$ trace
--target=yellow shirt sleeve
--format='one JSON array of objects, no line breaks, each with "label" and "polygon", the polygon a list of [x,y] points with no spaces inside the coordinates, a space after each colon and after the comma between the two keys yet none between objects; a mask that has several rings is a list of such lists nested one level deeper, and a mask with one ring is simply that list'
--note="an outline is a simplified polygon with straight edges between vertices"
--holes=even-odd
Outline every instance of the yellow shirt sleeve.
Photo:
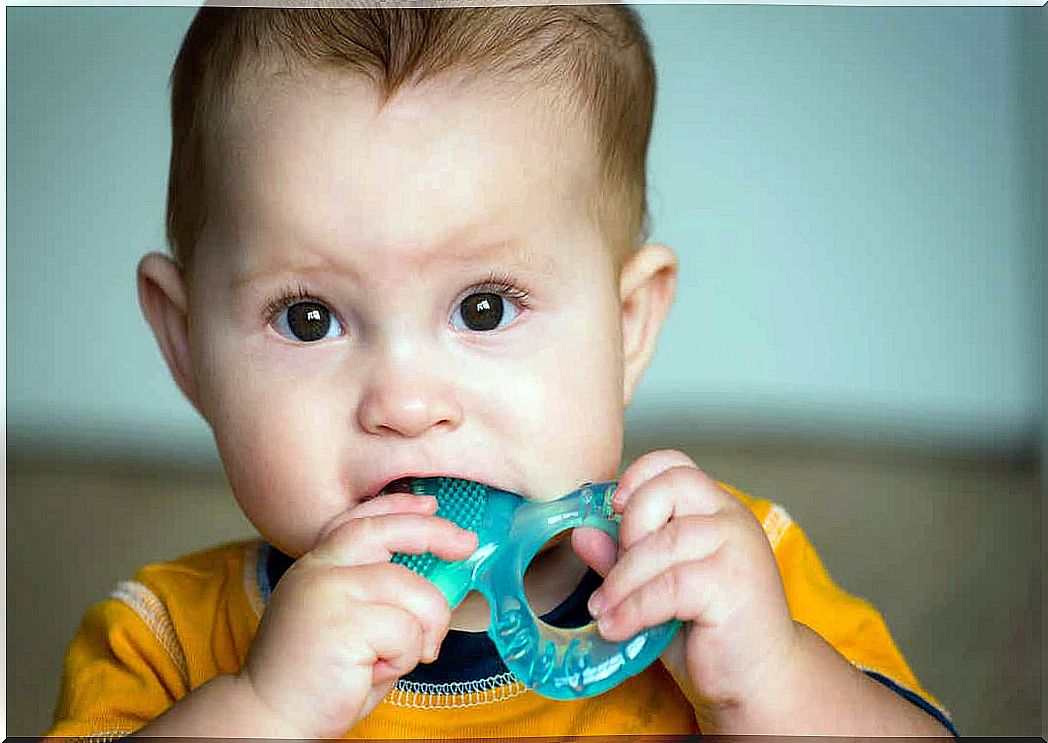
[{"label": "yellow shirt sleeve", "polygon": [[164,640],[175,640],[162,621],[153,618],[166,616],[151,606],[152,594],[140,584],[124,581],[116,590],[127,595],[110,598],[93,606],[85,615],[67,653],[54,722],[47,736],[89,737],[93,740],[116,738],[133,732],[160,715],[188,692],[184,658],[176,641],[170,644]]},{"label": "yellow shirt sleeve", "polygon": [[241,666],[262,611],[253,608],[246,587],[254,577],[254,541],[224,545],[170,562],[142,567],[131,581],[120,581],[107,599],[88,609],[67,651],[54,722],[46,735],[110,740],[135,731],[155,719],[196,688],[220,674],[234,672]]},{"label": "yellow shirt sleeve", "polygon": [[886,622],[876,608],[865,600],[847,593],[835,584],[807,536],[782,507],[768,501],[753,498],[721,483],[722,487],[745,503],[761,523],[772,547],[783,583],[788,604],[793,618],[816,632],[853,665],[864,672],[875,674],[894,684],[896,692],[914,701],[913,697],[919,697],[948,721],[950,715],[931,694],[923,688],[890,635]]}]

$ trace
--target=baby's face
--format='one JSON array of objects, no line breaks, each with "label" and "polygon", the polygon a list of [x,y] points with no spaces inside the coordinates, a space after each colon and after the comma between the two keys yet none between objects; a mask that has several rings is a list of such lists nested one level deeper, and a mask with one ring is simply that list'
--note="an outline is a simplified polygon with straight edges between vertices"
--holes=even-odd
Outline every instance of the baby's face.
[{"label": "baby's face", "polygon": [[469,478],[540,500],[553,499],[588,481],[614,478],[621,458],[623,383],[619,290],[612,256],[588,210],[596,179],[595,159],[578,117],[557,110],[534,93],[495,87],[451,88],[447,83],[407,89],[379,111],[377,95],[365,81],[314,74],[307,85],[268,87],[234,115],[227,145],[224,202],[215,206],[190,278],[189,326],[198,403],[212,426],[236,499],[264,537],[293,556],[310,550],[327,524],[395,479],[411,475],[447,475]]}]

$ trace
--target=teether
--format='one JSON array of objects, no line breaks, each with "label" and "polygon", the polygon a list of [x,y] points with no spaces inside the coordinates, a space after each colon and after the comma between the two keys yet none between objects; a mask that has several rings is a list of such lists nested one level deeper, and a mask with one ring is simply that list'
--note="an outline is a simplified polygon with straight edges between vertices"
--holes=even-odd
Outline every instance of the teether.
[{"label": "teether", "polygon": [[559,499],[544,503],[530,502],[518,495],[466,480],[442,478],[415,478],[410,486],[414,494],[435,496],[439,505],[436,514],[478,534],[479,546],[469,559],[448,563],[427,552],[420,555],[396,554],[392,559],[434,582],[454,609],[472,588],[487,598],[492,613],[488,633],[511,674],[542,696],[562,700],[598,695],[643,670],[661,654],[680,625],[675,620],[650,628],[623,642],[613,643],[601,638],[594,623],[575,629],[556,628],[541,621],[530,607],[524,593],[523,578],[530,561],[551,537],[578,526],[598,528],[617,540],[619,516],[611,510],[611,496],[617,483],[587,484]]}]

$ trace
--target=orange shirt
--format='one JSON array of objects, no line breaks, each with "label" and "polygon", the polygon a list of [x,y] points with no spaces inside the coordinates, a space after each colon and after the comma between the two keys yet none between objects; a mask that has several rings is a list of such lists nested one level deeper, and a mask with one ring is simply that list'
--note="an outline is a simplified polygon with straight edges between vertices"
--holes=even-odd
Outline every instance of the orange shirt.
[{"label": "orange shirt", "polygon": [[[257,540],[226,545],[140,570],[133,581],[120,582],[109,597],[88,610],[67,654],[58,705],[49,736],[113,738],[138,730],[199,686],[220,675],[237,673],[244,661],[264,608],[258,581],[261,542]],[[500,738],[580,735],[665,735],[698,733],[694,712],[660,662],[598,697],[558,702],[539,696],[509,677],[481,686],[468,683],[438,692],[402,680],[362,722],[344,735],[355,739]],[[850,662],[949,724],[946,714],[919,683],[893,641],[881,616],[869,603],[845,593],[833,583],[806,536],[781,507],[726,488],[747,505],[762,524],[775,555],[793,618],[816,631]]]}]

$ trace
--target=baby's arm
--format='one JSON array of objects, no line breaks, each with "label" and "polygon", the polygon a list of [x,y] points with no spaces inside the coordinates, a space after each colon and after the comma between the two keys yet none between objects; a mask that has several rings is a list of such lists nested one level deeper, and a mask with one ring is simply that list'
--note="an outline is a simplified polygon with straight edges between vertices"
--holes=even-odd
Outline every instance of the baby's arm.
[{"label": "baby's arm", "polygon": [[775,676],[768,678],[759,695],[748,703],[724,707],[712,722],[713,732],[722,734],[764,732],[780,735],[804,735],[922,737],[938,737],[953,740],[952,735],[938,720],[853,666],[813,630],[796,622],[797,634],[791,661],[783,664]]},{"label": "baby's arm", "polygon": [[[341,736],[367,715],[400,677],[417,665],[435,658],[451,619],[447,601],[433,584],[388,559],[393,552],[419,553],[429,551],[447,560],[465,559],[476,547],[476,536],[435,515],[435,499],[395,493],[376,498],[351,510],[330,527],[314,549],[302,557],[285,573],[269,600],[242,668],[235,674],[217,676],[181,698],[167,709],[141,710],[137,716],[150,722],[136,731],[139,736],[270,737],[316,738]],[[119,716],[107,708],[111,691],[105,684],[89,683],[85,687],[74,684],[65,695],[78,698],[77,707],[93,709],[92,719],[101,721]],[[161,698],[172,683],[157,677]],[[151,665],[146,663],[139,670],[145,678]],[[65,734],[60,724],[55,734]],[[127,662],[138,663],[132,654]]]},{"label": "baby's arm", "polygon": [[240,738],[263,737],[303,737],[285,721],[261,704],[247,680],[239,676],[218,676],[188,695],[161,716],[129,737],[175,737]]},{"label": "baby's arm", "polygon": [[[605,638],[616,642],[673,617],[687,623],[661,658],[695,708],[697,721],[705,734],[756,734],[949,736],[940,722],[856,668],[802,621],[852,605],[827,599],[835,595],[830,580],[817,576],[810,592],[818,599],[807,603],[818,608],[797,617],[791,610],[803,605],[794,591],[788,597],[772,546],[760,523],[744,503],[714,482],[681,452],[661,451],[642,456],[623,474],[612,504],[622,515],[619,549],[597,534],[577,535],[575,548],[598,571],[606,574],[604,585],[591,597],[590,608]],[[871,612],[851,612],[862,621],[838,633],[848,641],[881,628],[871,620]],[[814,555],[799,551],[797,573],[811,574],[816,562]],[[894,647],[889,640],[880,647],[880,657],[889,658]]]}]

